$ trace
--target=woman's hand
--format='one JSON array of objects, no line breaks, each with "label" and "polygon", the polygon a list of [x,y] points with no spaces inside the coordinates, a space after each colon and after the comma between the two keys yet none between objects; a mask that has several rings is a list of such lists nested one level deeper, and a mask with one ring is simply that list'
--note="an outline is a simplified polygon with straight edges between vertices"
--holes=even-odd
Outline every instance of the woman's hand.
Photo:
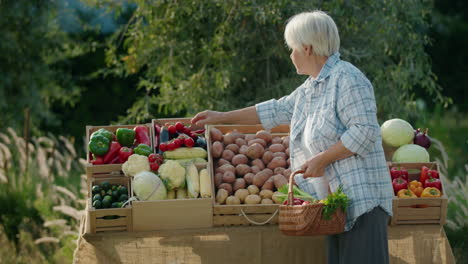
[{"label": "woman's hand", "polygon": [[325,156],[323,152],[312,157],[312,158],[305,162],[301,169],[305,171],[304,175],[303,173],[303,178],[314,177],[320,177],[324,176],[325,170],[325,169],[329,164],[329,163]]},{"label": "woman's hand", "polygon": [[191,120],[191,124],[199,126],[203,126],[206,124],[217,124],[222,122],[223,120],[223,112],[212,111],[210,110],[205,110],[207,111],[200,112],[194,116]]}]

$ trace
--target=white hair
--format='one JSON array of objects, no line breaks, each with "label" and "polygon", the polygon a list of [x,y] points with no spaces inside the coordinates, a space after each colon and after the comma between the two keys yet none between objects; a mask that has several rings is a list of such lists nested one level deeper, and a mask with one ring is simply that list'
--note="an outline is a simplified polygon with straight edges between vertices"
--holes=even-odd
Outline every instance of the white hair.
[{"label": "white hair", "polygon": [[315,54],[321,56],[329,56],[338,51],[340,46],[340,39],[337,27],[332,18],[324,12],[320,11],[314,11],[310,12],[305,12],[297,14],[288,20],[284,33],[285,41],[289,48],[302,51],[304,45],[311,45]]}]

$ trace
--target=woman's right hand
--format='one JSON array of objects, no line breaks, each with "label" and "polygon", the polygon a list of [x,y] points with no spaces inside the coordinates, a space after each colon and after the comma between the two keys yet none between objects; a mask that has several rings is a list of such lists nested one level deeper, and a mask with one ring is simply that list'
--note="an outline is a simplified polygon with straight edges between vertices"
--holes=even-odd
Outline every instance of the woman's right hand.
[{"label": "woman's right hand", "polygon": [[212,111],[210,110],[205,110],[207,111],[200,112],[194,116],[191,120],[191,124],[194,125],[199,126],[203,126],[206,124],[218,124],[223,122],[223,112]]}]

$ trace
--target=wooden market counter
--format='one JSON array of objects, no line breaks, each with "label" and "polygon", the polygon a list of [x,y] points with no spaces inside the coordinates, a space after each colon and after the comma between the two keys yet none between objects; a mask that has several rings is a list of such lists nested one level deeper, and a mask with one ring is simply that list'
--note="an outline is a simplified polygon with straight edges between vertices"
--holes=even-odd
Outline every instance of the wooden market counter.
[{"label": "wooden market counter", "polygon": [[[220,227],[204,229],[179,230],[144,232],[106,232],[94,234],[88,234],[85,230],[85,224],[82,223],[81,231],[74,257],[74,263],[80,264],[103,263],[179,263],[183,264],[198,263],[241,263],[245,264],[262,263],[268,264],[311,263],[326,263],[326,248],[325,237],[291,237],[282,235],[276,225],[264,226],[230,227]],[[454,263],[453,255],[443,228],[438,225],[403,225],[399,226],[389,226],[389,241],[390,263]]]}]

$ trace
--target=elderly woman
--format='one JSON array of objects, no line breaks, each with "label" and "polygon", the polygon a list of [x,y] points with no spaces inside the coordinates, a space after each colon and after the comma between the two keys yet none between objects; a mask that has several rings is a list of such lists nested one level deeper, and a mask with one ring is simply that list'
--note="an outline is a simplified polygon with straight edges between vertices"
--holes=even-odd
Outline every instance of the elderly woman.
[{"label": "elderly woman", "polygon": [[298,74],[309,76],[304,83],[289,95],[260,103],[254,106],[229,112],[204,111],[199,113],[192,119],[192,123],[198,125],[224,123],[247,124],[261,123],[266,130],[281,124],[290,124],[290,157],[292,170],[303,168],[306,172],[295,176],[295,182],[303,190],[320,199],[326,195],[328,187],[335,192],[340,184],[350,199],[344,233],[328,237],[328,263],[388,263],[387,223],[392,211],[392,199],[393,193],[382,146],[380,131],[376,116],[376,104],[372,85],[362,72],[350,63],[341,60],[339,52],[340,40],[337,27],[332,18],[323,12],[315,11],[298,14],[291,18],[287,24],[284,35],[287,45],[292,51],[290,56]]}]

